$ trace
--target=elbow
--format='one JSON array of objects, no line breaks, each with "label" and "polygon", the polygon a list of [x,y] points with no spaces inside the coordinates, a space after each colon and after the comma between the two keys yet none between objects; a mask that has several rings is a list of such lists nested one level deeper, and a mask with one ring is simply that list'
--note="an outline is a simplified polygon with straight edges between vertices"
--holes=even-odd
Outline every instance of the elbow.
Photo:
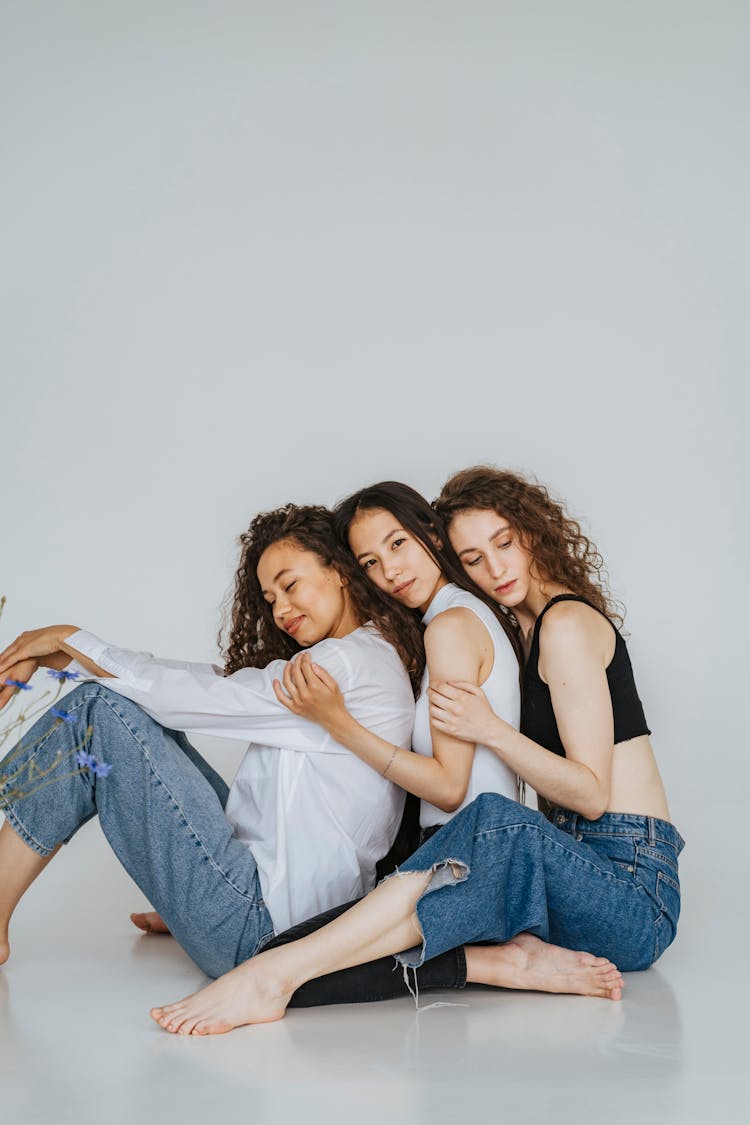
[{"label": "elbow", "polygon": [[576,810],[587,819],[593,821],[600,819],[602,815],[608,811],[610,800],[610,796],[609,792],[602,790],[597,790],[581,807]]},{"label": "elbow", "polygon": [[454,813],[461,807],[466,795],[466,788],[461,791],[451,791],[441,794],[433,800],[434,804],[443,811],[447,813]]}]

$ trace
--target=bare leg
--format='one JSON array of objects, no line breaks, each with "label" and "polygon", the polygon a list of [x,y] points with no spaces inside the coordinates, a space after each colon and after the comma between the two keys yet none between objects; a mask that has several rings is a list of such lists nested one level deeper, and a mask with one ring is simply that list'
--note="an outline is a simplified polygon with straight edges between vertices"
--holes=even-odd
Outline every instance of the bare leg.
[{"label": "bare leg", "polygon": [[521,933],[503,945],[467,946],[465,950],[467,966],[467,982],[485,984],[507,988],[604,997],[614,1000],[622,999],[623,980],[616,966],[605,958],[552,945],[528,933]]},{"label": "bare leg", "polygon": [[0,830],[0,964],[4,963],[9,957],[8,925],[13,912],[24,893],[57,852],[57,847],[48,857],[43,857],[26,844],[6,820]]},{"label": "bare leg", "polygon": [[182,1034],[213,1034],[226,1032],[237,1026],[251,1023],[270,1022],[282,1018],[293,992],[307,980],[410,948],[423,940],[415,916],[416,903],[431,879],[430,871],[391,877],[344,914],[321,929],[295,942],[267,951],[237,967],[202,990],[177,1003],[151,1009],[151,1015],[166,1031]]},{"label": "bare leg", "polygon": [[160,915],[155,911],[147,911],[149,912],[131,913],[130,918],[134,925],[141,930],[148,933],[156,933],[169,934],[170,932]]}]

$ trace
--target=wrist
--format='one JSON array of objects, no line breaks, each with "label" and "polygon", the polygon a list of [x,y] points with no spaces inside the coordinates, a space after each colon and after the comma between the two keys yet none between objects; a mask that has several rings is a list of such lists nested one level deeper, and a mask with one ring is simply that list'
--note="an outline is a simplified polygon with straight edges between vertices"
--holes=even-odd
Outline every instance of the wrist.
[{"label": "wrist", "polygon": [[343,709],[330,717],[329,721],[325,724],[325,728],[331,737],[342,744],[346,744],[347,740],[351,738],[353,732],[358,725],[347,710]]},{"label": "wrist", "polygon": [[491,749],[501,753],[507,746],[509,733],[515,733],[515,729],[510,726],[497,716],[493,715],[488,722],[485,732],[486,737],[481,740]]}]

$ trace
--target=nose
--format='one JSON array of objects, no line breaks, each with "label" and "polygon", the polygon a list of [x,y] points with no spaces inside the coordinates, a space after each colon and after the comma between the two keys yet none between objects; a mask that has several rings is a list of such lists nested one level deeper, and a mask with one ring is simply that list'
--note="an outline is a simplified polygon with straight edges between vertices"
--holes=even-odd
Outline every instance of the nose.
[{"label": "nose", "polygon": [[494,553],[489,553],[487,559],[488,570],[491,578],[496,580],[502,577],[505,571],[505,567],[500,557]]},{"label": "nose", "polygon": [[395,560],[387,560],[383,565],[383,572],[384,576],[388,581],[392,581],[399,577],[401,573],[400,567]]},{"label": "nose", "polygon": [[285,595],[282,597],[277,597],[273,605],[272,609],[274,620],[279,623],[283,623],[284,619],[288,616],[290,609],[289,599]]}]

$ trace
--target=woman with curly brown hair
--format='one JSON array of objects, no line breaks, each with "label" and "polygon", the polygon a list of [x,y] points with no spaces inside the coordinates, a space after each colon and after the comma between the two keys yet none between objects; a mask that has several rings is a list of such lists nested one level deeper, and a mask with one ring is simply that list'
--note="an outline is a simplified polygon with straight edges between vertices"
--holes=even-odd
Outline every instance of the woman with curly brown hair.
[{"label": "woman with curly brown hair", "polygon": [[[496,793],[484,793],[461,811],[369,896],[320,930],[290,944],[280,944],[191,997],[151,1013],[166,1030],[183,1034],[212,1034],[241,1024],[281,1019],[297,988],[334,971],[341,978],[355,966],[394,954],[423,988],[454,985],[456,947],[465,944],[467,982],[509,984],[507,963],[499,980],[495,945],[500,942],[539,983],[524,986],[566,992],[565,980],[579,971],[582,947],[628,971],[648,968],[674,939],[679,911],[678,855],[684,843],[672,824],[626,650],[601,574],[601,558],[577,525],[543,487],[514,474],[482,467],[458,474],[447,482],[435,507],[468,574],[517,624],[526,652],[522,733],[495,714],[476,683],[437,683],[429,688],[432,727],[471,744],[481,742],[535,788],[548,807],[549,818]],[[615,970],[603,995],[620,997],[621,983]]]},{"label": "woman with curly brown hair", "polygon": [[[194,960],[209,976],[218,976],[255,953],[275,933],[312,914],[368,891],[375,883],[375,864],[388,850],[396,834],[404,802],[403,790],[356,759],[316,724],[292,715],[276,699],[272,682],[283,675],[287,661],[304,649],[341,682],[350,708],[363,724],[402,747],[410,744],[415,696],[424,664],[420,625],[406,610],[381,598],[335,539],[331,513],[324,508],[290,506],[255,517],[242,543],[224,668],[165,660],[111,646],[70,625],[25,632],[0,655],[0,706],[42,666],[88,681],[66,696],[64,712],[43,716],[0,766],[0,775],[14,791],[4,794],[5,822],[0,833],[0,963],[8,958],[8,921],[20,897],[56,852],[85,821],[96,815],[116,855],[158,911],[157,924],[169,929]],[[182,730],[252,741],[230,789],[189,744]]]}]

